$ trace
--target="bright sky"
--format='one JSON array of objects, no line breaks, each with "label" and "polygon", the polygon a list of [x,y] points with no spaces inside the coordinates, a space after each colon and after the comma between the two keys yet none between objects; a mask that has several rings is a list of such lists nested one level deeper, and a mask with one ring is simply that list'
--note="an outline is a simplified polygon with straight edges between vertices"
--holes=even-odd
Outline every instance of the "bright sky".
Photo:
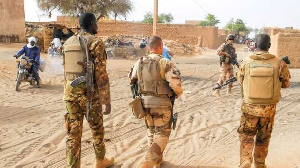
[{"label": "bright sky", "polygon": [[[170,13],[173,15],[174,19],[173,23],[183,23],[187,20],[203,20],[208,12],[209,13],[214,14],[221,22],[218,26],[222,28],[232,18],[238,18],[243,19],[247,26],[256,28],[267,27],[292,27],[300,29],[300,19],[299,0],[247,0],[249,1],[243,0],[159,0],[159,13]],[[127,20],[130,21],[141,21],[145,13],[149,11],[153,11],[154,0],[131,0],[134,4],[134,10],[128,15]],[[25,11],[26,21],[39,21],[38,15],[42,14],[37,5],[36,0],[25,0]],[[52,18],[42,17],[41,16],[40,21],[50,21],[48,20],[56,21],[56,16],[60,14],[57,12],[53,14]]]}]

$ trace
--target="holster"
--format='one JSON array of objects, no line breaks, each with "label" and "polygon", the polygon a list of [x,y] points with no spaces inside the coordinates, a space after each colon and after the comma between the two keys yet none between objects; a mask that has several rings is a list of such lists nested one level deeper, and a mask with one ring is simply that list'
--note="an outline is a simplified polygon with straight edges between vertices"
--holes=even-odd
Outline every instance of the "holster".
[{"label": "holster", "polygon": [[146,112],[144,108],[143,109],[142,101],[141,97],[137,97],[129,104],[132,109],[133,114],[135,117],[139,119],[143,118],[146,114]]}]

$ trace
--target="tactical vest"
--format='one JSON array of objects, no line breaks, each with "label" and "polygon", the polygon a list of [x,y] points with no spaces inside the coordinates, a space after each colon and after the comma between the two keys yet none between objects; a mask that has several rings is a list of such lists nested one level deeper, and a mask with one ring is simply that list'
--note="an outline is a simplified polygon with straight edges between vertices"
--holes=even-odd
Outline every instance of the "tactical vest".
[{"label": "tactical vest", "polygon": [[245,103],[252,104],[262,105],[263,104],[275,104],[279,102],[280,95],[281,83],[279,79],[280,69],[280,59],[270,54],[266,55],[271,57],[268,59],[252,59],[251,57],[256,55],[250,56],[243,61],[244,67],[243,93],[243,98]]},{"label": "tactical vest", "polygon": [[138,83],[138,90],[141,95],[143,95],[143,101],[145,108],[150,108],[169,107],[172,105],[168,96],[171,95],[171,90],[167,81],[161,77],[160,71],[160,67],[159,63],[162,58],[162,57],[156,54],[153,54],[149,56],[145,56],[140,59],[139,62],[137,69]]},{"label": "tactical vest", "polygon": [[[65,79],[68,80],[72,80],[78,77],[83,75],[83,70],[84,70],[82,66],[78,64],[79,61],[84,63],[85,61],[85,57],[83,52],[80,45],[79,36],[72,36],[66,41],[63,47],[64,51],[64,63]],[[87,39],[87,44],[89,44],[94,37],[93,35],[83,35],[84,38]]]}]

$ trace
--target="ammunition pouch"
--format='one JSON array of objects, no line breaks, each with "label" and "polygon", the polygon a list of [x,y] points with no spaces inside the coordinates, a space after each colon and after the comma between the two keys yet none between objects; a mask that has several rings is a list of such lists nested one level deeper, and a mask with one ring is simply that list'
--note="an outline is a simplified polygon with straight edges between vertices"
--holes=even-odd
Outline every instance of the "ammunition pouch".
[{"label": "ammunition pouch", "polygon": [[142,96],[142,101],[144,108],[171,108],[172,106],[171,100],[170,99],[167,95],[163,96],[146,95],[144,96]]},{"label": "ammunition pouch", "polygon": [[82,83],[85,83],[86,81],[86,77],[85,76],[81,76],[73,80],[70,84],[73,88]]},{"label": "ammunition pouch", "polygon": [[224,62],[224,63],[228,64],[230,60],[227,56],[220,56],[220,63]]},{"label": "ammunition pouch", "polygon": [[140,97],[136,97],[129,105],[132,109],[133,114],[136,118],[141,119],[146,116],[146,112],[144,108],[143,109],[142,100]]}]

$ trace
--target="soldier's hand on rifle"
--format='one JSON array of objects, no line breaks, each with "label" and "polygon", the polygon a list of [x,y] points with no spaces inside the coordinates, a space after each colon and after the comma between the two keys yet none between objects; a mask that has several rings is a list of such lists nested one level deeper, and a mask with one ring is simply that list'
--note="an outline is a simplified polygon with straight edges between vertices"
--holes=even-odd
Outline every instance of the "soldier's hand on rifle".
[{"label": "soldier's hand on rifle", "polygon": [[103,114],[105,115],[109,115],[111,112],[111,104],[110,103],[105,105],[105,110]]},{"label": "soldier's hand on rifle", "polygon": [[78,60],[77,64],[83,66],[81,67],[86,68],[87,66],[87,64],[83,62],[79,61]]}]

